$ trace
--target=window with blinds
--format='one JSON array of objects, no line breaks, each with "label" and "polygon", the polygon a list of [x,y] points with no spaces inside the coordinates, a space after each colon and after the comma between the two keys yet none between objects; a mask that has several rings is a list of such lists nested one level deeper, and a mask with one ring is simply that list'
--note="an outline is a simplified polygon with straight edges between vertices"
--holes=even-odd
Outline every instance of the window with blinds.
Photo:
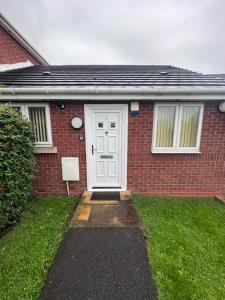
[{"label": "window with blinds", "polygon": [[180,152],[185,153],[192,152],[199,152],[200,144],[200,137],[202,124],[203,114],[203,104],[155,104],[154,116],[153,135],[153,144],[152,148],[153,152],[171,153],[173,152],[177,153]]},{"label": "window with blinds", "polygon": [[31,121],[35,136],[35,141],[39,143],[48,142],[47,126],[46,117],[46,111],[45,107],[28,107],[29,120]]},{"label": "window with blinds", "polygon": [[158,108],[158,114],[156,140],[156,147],[172,147],[173,145],[174,128],[175,118],[176,107],[164,107],[162,106]]},{"label": "window with blinds", "polygon": [[180,133],[180,139],[179,146],[182,147],[196,147],[197,139],[198,128],[200,113],[200,107],[198,106],[185,106],[181,108]]},{"label": "window with blinds", "polygon": [[52,142],[51,133],[51,127],[50,118],[49,105],[45,103],[40,104],[22,103],[15,103],[11,105],[13,106],[13,108],[23,115],[25,117],[30,120],[32,125],[35,137],[35,141],[37,146],[51,146]]}]

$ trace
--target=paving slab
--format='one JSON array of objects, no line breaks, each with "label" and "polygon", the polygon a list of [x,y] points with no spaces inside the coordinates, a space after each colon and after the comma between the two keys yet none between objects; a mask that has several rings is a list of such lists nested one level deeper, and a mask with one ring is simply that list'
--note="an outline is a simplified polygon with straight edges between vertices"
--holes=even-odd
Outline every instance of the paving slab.
[{"label": "paving slab", "polygon": [[134,206],[131,200],[124,200],[116,204],[112,204],[104,201],[97,205],[87,204],[81,201],[80,203],[75,211],[73,216],[70,222],[69,227],[73,228],[80,227],[110,227],[119,226],[117,227],[126,226],[139,226],[139,220]]},{"label": "paving slab", "polygon": [[136,211],[133,205],[94,205],[96,206],[92,206],[87,226],[90,227],[112,227],[116,226],[120,227],[125,226],[139,226],[139,222],[138,217],[136,213]]},{"label": "paving slab", "polygon": [[69,227],[82,227],[86,226],[87,223],[89,219],[91,208],[93,206],[89,205],[78,205],[78,206],[75,211],[69,225]]},{"label": "paving slab", "polygon": [[112,228],[108,227],[106,228],[70,228],[67,232],[52,268],[49,273],[47,281],[40,297],[41,300],[73,300],[71,299],[108,300],[123,300],[127,299],[132,300],[156,299],[156,291],[148,262],[145,242],[143,234],[140,228],[136,227],[130,227]]}]

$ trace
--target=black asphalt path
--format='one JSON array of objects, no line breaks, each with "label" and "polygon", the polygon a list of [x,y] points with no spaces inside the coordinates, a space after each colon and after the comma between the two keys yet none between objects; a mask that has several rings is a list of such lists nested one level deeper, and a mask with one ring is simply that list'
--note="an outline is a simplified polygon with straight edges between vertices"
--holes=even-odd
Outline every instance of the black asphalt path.
[{"label": "black asphalt path", "polygon": [[156,291],[149,267],[144,237],[140,228],[136,227],[112,228],[108,227],[106,228],[70,228],[66,234],[55,261],[48,275],[47,281],[40,297],[41,300],[63,300],[78,299],[119,300],[131,300],[156,299]]}]

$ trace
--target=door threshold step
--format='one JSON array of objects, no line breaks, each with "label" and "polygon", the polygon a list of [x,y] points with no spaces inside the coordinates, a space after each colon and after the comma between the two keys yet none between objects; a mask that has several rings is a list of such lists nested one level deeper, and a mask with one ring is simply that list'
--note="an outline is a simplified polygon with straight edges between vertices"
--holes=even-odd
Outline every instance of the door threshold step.
[{"label": "door threshold step", "polygon": [[[130,191],[127,191],[119,192],[120,194],[120,200],[114,199],[109,200],[105,199],[102,198],[98,200],[97,197],[95,200],[91,200],[93,192],[85,191],[82,196],[81,199],[80,204],[89,204],[94,205],[98,204],[111,205],[121,205],[131,201],[132,195]],[[97,192],[100,193],[102,192]]]},{"label": "door threshold step", "polygon": [[93,192],[90,200],[92,201],[95,200],[96,201],[100,200],[105,201],[109,200],[116,201],[114,200],[119,201],[120,201],[120,192]]}]

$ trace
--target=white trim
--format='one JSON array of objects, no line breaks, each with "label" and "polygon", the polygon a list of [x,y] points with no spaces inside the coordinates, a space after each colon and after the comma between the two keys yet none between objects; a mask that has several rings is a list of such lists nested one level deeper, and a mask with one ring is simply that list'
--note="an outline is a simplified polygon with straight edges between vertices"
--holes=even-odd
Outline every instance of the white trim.
[{"label": "white trim", "polygon": [[104,86],[106,87],[98,86],[79,86],[75,87],[71,86],[66,87],[56,86],[58,87],[52,86],[48,87],[22,87],[0,88],[0,101],[15,100],[50,100],[55,101],[56,97],[59,100],[74,100],[85,101],[92,100],[105,101],[126,100],[130,101],[133,100],[160,101],[166,100],[175,101],[204,101],[209,100],[214,101],[221,100],[225,100],[225,87],[221,86],[215,87],[211,86],[203,87],[194,87],[196,86],[188,87],[174,86],[169,87],[167,86],[163,87],[153,86],[148,87],[138,86],[126,86],[122,87],[118,86]]},{"label": "white trim", "polygon": [[33,64],[28,60],[25,61],[16,63],[8,64],[0,64],[0,72],[16,69],[24,68],[26,67],[33,66]]},{"label": "white trim", "polygon": [[161,150],[162,149],[157,150],[159,149],[155,150],[157,149],[153,149],[150,151],[154,154],[201,154],[201,151],[193,150],[189,149],[191,150],[185,149],[187,150],[166,150],[168,149],[164,150],[163,149]]},{"label": "white trim", "polygon": [[124,188],[119,189],[115,188],[100,188],[102,189],[95,188],[93,189],[91,188],[87,190],[90,192],[108,192],[106,191],[110,192],[114,191],[117,192],[115,191],[123,192],[121,191],[125,191],[128,189],[122,189]]},{"label": "white trim", "polygon": [[[152,153],[157,153],[161,154],[166,153],[177,154],[181,153],[185,154],[200,154],[200,148],[201,136],[203,120],[204,108],[204,103],[167,103],[163,102],[165,103],[155,103],[154,106],[153,115],[152,146],[152,150],[151,148]],[[180,129],[181,115],[183,107],[190,106],[194,106],[192,105],[200,107],[200,112],[197,132],[196,145],[195,147],[179,147],[180,133]],[[171,106],[176,107],[175,116],[174,126],[173,145],[172,147],[156,147],[156,137],[157,127],[158,107],[160,107],[161,106]]]},{"label": "white trim", "polygon": [[42,147],[36,146],[34,150],[34,153],[37,154],[44,154],[42,153],[49,154],[57,154],[58,152],[57,147],[52,147],[54,146],[50,147]]},{"label": "white trim", "polygon": [[16,103],[14,102],[9,104],[13,106],[20,107],[21,109],[22,115],[29,120],[29,115],[28,108],[31,107],[45,107],[46,123],[47,133],[47,137],[48,141],[46,142],[36,142],[35,145],[37,147],[51,147],[52,145],[52,134],[51,123],[50,108],[48,103],[30,103],[32,102],[26,103],[20,102]]},{"label": "white trim", "polygon": [[[84,104],[85,121],[85,125],[86,147],[86,159],[87,181],[87,190],[90,191],[125,191],[127,187],[127,159],[128,137],[128,104]],[[92,178],[92,174],[91,169],[93,168],[92,164],[91,153],[90,155],[91,143],[89,137],[91,133],[91,126],[94,126],[91,123],[92,118],[91,117],[91,113],[93,109],[104,110],[121,109],[123,118],[123,134],[122,153],[121,164],[122,162],[121,173],[121,177],[122,185],[120,189],[114,188],[109,188],[105,187],[100,189],[96,188],[93,189]]]}]

